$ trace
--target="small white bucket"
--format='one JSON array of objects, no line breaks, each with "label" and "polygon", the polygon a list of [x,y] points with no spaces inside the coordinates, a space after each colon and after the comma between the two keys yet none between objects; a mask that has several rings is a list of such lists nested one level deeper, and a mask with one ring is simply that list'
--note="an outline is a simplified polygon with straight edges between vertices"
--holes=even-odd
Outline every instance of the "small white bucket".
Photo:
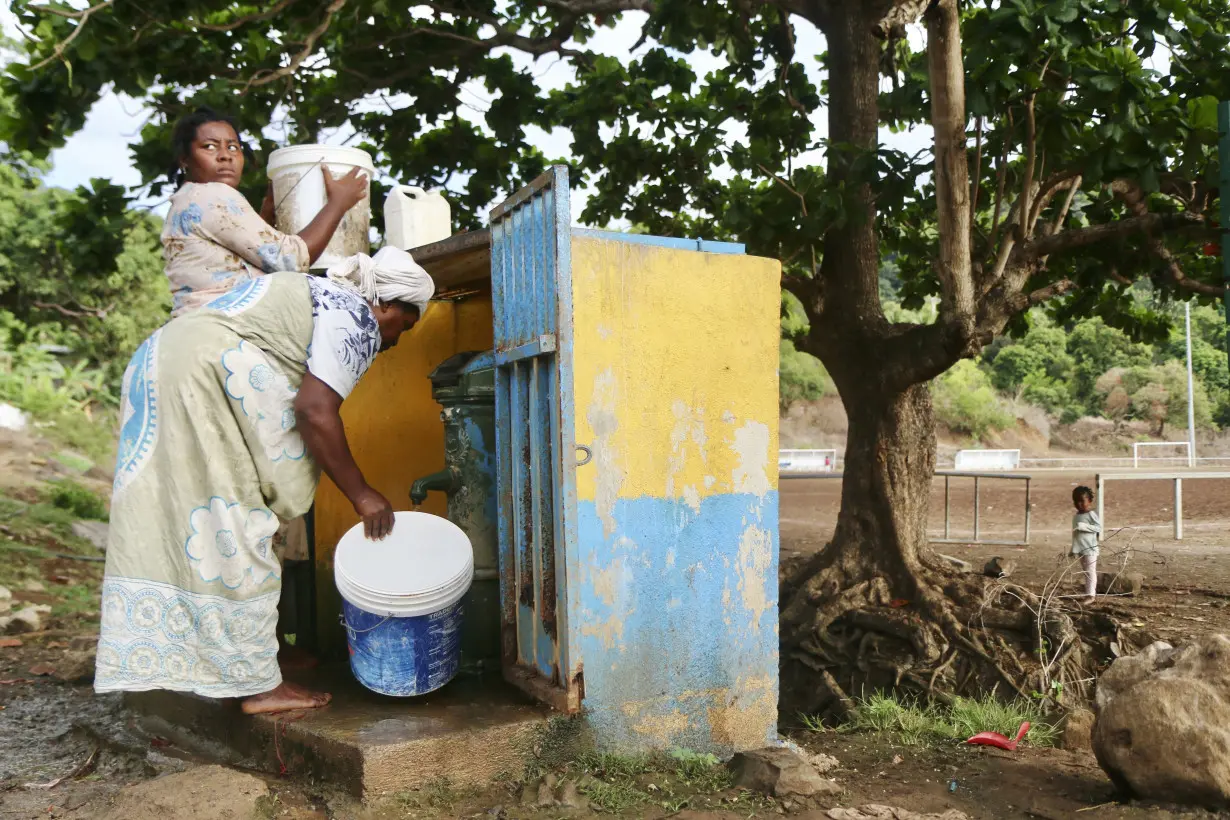
[{"label": "small white bucket", "polygon": [[323,170],[327,168],[335,177],[344,175],[356,167],[368,178],[369,195],[348,211],[319,259],[312,264],[312,269],[324,269],[350,256],[370,252],[370,181],[375,171],[371,156],[361,149],[323,145],[301,145],[276,150],[269,157],[267,172],[273,184],[276,209],[275,226],[284,233],[298,233],[312,221],[326,203]]},{"label": "small white bucket", "polygon": [[446,519],[421,512],[396,512],[393,532],[382,541],[367,540],[361,523],[345,533],[334,555],[335,582],[343,599],[343,620],[347,633],[351,668],[357,680],[371,691],[394,696],[415,696],[440,688],[454,677],[459,666],[462,600],[473,579],[473,549],[464,531]]}]

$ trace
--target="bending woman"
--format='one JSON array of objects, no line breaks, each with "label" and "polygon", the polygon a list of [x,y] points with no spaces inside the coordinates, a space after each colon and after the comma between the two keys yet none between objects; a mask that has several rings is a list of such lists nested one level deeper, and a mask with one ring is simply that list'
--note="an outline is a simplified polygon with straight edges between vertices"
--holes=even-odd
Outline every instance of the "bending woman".
[{"label": "bending woman", "polygon": [[172,198],[161,238],[166,272],[173,295],[173,318],[202,306],[237,285],[263,274],[278,271],[306,271],[325,249],[345,214],[367,195],[367,182],[357,168],[341,178],[323,173],[328,203],[298,235],[280,233],[270,224],[274,218],[271,188],[259,216],[237,189],[245,166],[246,148],[232,119],[203,106],[177,123],[173,135],[175,162],[173,174],[180,186]]},{"label": "bending woman", "polygon": [[362,264],[335,268],[328,279],[285,271],[247,281],[203,308],[172,320],[138,347],[124,376],[121,433],[113,492],[95,684],[97,692],[167,689],[214,697],[241,697],[247,714],[324,706],[330,696],[283,683],[277,660],[276,627],[282,570],[271,543],[280,521],[304,514],[312,503],[321,468],[350,500],[371,538],[382,538],[392,529],[393,510],[386,498],[367,484],[348,447],[338,408],[377,355],[415,325],[435,290],[430,277],[403,251],[389,248]]}]

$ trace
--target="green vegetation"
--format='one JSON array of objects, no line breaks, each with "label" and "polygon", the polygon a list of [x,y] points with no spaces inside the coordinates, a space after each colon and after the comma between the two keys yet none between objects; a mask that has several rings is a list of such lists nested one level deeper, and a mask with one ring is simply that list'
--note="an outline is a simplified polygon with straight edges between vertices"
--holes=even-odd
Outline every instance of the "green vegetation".
[{"label": "green vegetation", "polygon": [[52,484],[50,500],[55,507],[71,513],[78,518],[100,520],[104,521],[108,519],[107,504],[90,489],[70,480],[60,480]]},{"label": "green vegetation", "polygon": [[578,789],[598,811],[620,813],[652,806],[675,812],[688,808],[761,808],[766,803],[761,797],[745,792],[732,793],[729,772],[715,756],[695,753],[689,750],[675,750],[668,754],[626,755],[591,753],[581,755],[570,767],[578,774]]},{"label": "green vegetation", "polygon": [[12,152],[0,154],[0,400],[27,411],[48,437],[104,462],[113,448],[113,427],[119,399],[119,381],[132,350],[167,318],[170,299],[162,269],[159,241],[160,222],[144,212],[130,209],[124,189],[100,179],[72,191],[48,187],[41,181],[49,166]]},{"label": "green vegetation", "polygon": [[[859,701],[850,720],[831,731],[846,732],[872,732],[889,736],[906,745],[962,741],[979,732],[992,731],[1014,738],[1021,723],[1028,722],[1032,725],[1024,740],[1035,746],[1054,746],[1061,732],[1052,717],[1045,713],[1039,702],[1021,700],[1005,702],[988,695],[977,699],[956,698],[952,706],[930,705],[915,701],[903,701],[885,693],[877,693]],[[809,730],[817,732],[829,731],[816,719],[804,717],[803,722]]]}]

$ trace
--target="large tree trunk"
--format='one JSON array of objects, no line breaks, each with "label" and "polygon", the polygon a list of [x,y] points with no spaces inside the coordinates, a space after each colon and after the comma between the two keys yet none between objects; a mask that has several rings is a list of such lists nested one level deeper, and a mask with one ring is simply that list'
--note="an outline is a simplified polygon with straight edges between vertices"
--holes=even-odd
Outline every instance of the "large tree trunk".
[{"label": "large tree trunk", "polygon": [[[973,576],[960,577],[938,564],[928,547],[927,524],[936,445],[931,397],[926,382],[970,352],[973,300],[968,254],[968,193],[964,168],[963,121],[958,110],[937,143],[938,171],[950,176],[941,187],[952,199],[943,215],[948,232],[961,234],[941,254],[939,275],[947,282],[943,300],[950,321],[933,328],[889,324],[883,313],[878,287],[879,255],[874,192],[870,180],[858,175],[855,152],[834,148],[828,155],[828,177],[845,188],[846,218],[826,232],[820,275],[800,292],[812,322],[803,347],[821,359],[839,389],[849,420],[841,505],[832,541],[820,552],[787,572],[782,595],[783,696],[792,709],[810,712],[851,709],[849,695],[902,686],[945,700],[953,693],[994,685],[1023,696],[1029,687],[1047,691],[1051,679],[1080,679],[1081,643],[1069,618],[1053,611],[1033,593],[1000,581],[993,587]],[[836,144],[873,152],[877,146],[881,20],[905,0],[832,0],[822,21],[828,45],[830,139]],[[963,108],[955,2],[940,0],[930,27],[939,51],[932,57],[933,72],[957,58],[957,68],[943,75],[941,110]],[[1043,671],[1024,665],[1040,646],[1064,647]]]}]

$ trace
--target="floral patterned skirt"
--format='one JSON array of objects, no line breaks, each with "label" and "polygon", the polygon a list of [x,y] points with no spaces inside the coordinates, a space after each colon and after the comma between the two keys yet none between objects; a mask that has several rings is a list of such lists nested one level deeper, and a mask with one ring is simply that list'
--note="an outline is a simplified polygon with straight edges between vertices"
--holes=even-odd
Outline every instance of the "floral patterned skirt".
[{"label": "floral patterned skirt", "polygon": [[268,691],[282,682],[277,660],[276,624],[282,571],[274,542],[280,519],[290,521],[309,510],[319,474],[295,428],[292,404],[302,377],[312,330],[311,299],[304,277],[278,274],[247,283],[200,310],[171,322],[155,333],[136,351],[124,376],[120,443],[113,494],[95,686],[97,691],[168,689],[215,697],[241,697]]}]

